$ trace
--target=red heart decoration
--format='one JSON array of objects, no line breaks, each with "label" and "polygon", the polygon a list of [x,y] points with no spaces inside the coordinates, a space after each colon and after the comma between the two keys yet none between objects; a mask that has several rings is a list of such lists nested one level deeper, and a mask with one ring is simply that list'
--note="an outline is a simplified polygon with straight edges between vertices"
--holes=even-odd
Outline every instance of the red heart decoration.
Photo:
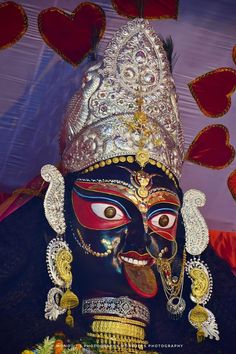
[{"label": "red heart decoration", "polygon": [[234,170],[230,175],[228,178],[227,184],[233,198],[236,200],[236,170]]},{"label": "red heart decoration", "polygon": [[236,64],[236,44],[233,48],[232,53],[232,58],[235,64]]},{"label": "red heart decoration", "polygon": [[[129,18],[142,17],[148,19],[163,19],[170,18],[177,19],[178,13],[178,0],[121,0],[112,0],[112,4],[114,8],[118,13],[119,15],[124,16]],[[141,17],[141,6],[143,6],[143,13]]]},{"label": "red heart decoration", "polygon": [[8,2],[4,2],[0,4],[0,49],[4,49],[9,47],[16,43],[23,36],[26,31],[28,26],[28,22],[26,14],[22,6],[10,1]]},{"label": "red heart decoration", "polygon": [[210,168],[217,169],[222,169],[228,166],[233,160],[235,156],[235,150],[233,146],[229,142],[229,133],[227,128],[223,125],[219,124],[220,125],[209,125],[199,132],[190,146],[187,152],[185,159],[197,164]]},{"label": "red heart decoration", "polygon": [[38,17],[38,24],[40,33],[45,42],[65,60],[73,65],[78,65],[90,51],[94,50],[95,45],[101,38],[105,30],[106,22],[105,14],[101,7],[92,3],[86,2],[87,3],[82,3],[77,7],[74,10],[70,15],[61,10],[54,7],[43,10]]},{"label": "red heart decoration", "polygon": [[226,68],[219,68],[213,71],[207,73],[195,79],[188,84],[190,90],[200,109],[206,116],[213,117],[218,117],[222,116],[227,113],[231,105],[231,99],[230,97],[236,88],[236,71],[230,68],[224,67]]}]

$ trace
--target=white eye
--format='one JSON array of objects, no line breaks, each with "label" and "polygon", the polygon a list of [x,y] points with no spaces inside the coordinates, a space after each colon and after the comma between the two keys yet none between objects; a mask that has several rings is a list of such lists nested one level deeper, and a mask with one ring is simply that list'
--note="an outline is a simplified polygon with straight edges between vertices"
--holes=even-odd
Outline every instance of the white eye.
[{"label": "white eye", "polygon": [[170,214],[159,214],[155,216],[150,220],[153,226],[160,228],[165,229],[171,228],[174,224],[176,219],[176,215]]},{"label": "white eye", "polygon": [[95,214],[100,217],[107,220],[120,220],[124,217],[124,213],[117,207],[113,205],[102,203],[92,203],[91,206],[92,209]]}]

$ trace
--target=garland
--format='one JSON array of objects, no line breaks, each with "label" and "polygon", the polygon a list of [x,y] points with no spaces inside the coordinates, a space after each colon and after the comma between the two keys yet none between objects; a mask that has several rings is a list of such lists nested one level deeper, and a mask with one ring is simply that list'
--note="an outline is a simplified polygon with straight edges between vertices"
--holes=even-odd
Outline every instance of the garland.
[{"label": "garland", "polygon": [[96,350],[96,344],[94,340],[89,338],[82,339],[80,343],[75,343],[69,342],[65,343],[65,339],[63,342],[62,336],[55,336],[51,338],[47,337],[46,337],[41,344],[36,345],[34,349],[27,349],[21,352],[21,354],[84,354],[86,349],[92,348],[93,349],[88,352],[92,354],[97,354],[99,350]]}]

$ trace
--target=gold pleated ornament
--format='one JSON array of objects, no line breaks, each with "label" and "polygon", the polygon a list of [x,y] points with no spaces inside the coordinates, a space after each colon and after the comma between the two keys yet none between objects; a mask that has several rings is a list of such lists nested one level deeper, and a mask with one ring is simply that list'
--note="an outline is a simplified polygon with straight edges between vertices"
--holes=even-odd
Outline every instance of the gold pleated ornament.
[{"label": "gold pleated ornament", "polygon": [[68,288],[61,298],[60,303],[60,307],[67,310],[67,314],[65,322],[70,327],[74,327],[74,319],[71,313],[71,309],[77,307],[79,304],[79,300],[77,296],[69,289]]},{"label": "gold pleated ornament", "polygon": [[203,330],[202,325],[204,322],[208,320],[208,314],[205,308],[204,307],[197,304],[190,312],[190,321],[198,328],[197,335],[197,339],[198,343],[202,342],[205,338],[205,334]]}]

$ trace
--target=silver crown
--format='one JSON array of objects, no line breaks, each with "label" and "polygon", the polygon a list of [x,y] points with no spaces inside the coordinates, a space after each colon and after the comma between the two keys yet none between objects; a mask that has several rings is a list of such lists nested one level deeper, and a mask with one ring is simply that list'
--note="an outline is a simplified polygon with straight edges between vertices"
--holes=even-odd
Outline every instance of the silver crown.
[{"label": "silver crown", "polygon": [[[119,156],[143,154],[166,166],[178,179],[180,175],[184,152],[183,147],[183,135],[180,122],[175,88],[165,51],[161,40],[146,20],[136,19],[129,22],[116,33],[107,47],[103,60],[90,68],[84,78],[82,90],[76,94],[70,103],[63,130],[62,137],[65,143],[62,159],[64,168],[68,171],[72,172],[81,170],[97,162]],[[140,114],[136,116],[137,108]]]}]

